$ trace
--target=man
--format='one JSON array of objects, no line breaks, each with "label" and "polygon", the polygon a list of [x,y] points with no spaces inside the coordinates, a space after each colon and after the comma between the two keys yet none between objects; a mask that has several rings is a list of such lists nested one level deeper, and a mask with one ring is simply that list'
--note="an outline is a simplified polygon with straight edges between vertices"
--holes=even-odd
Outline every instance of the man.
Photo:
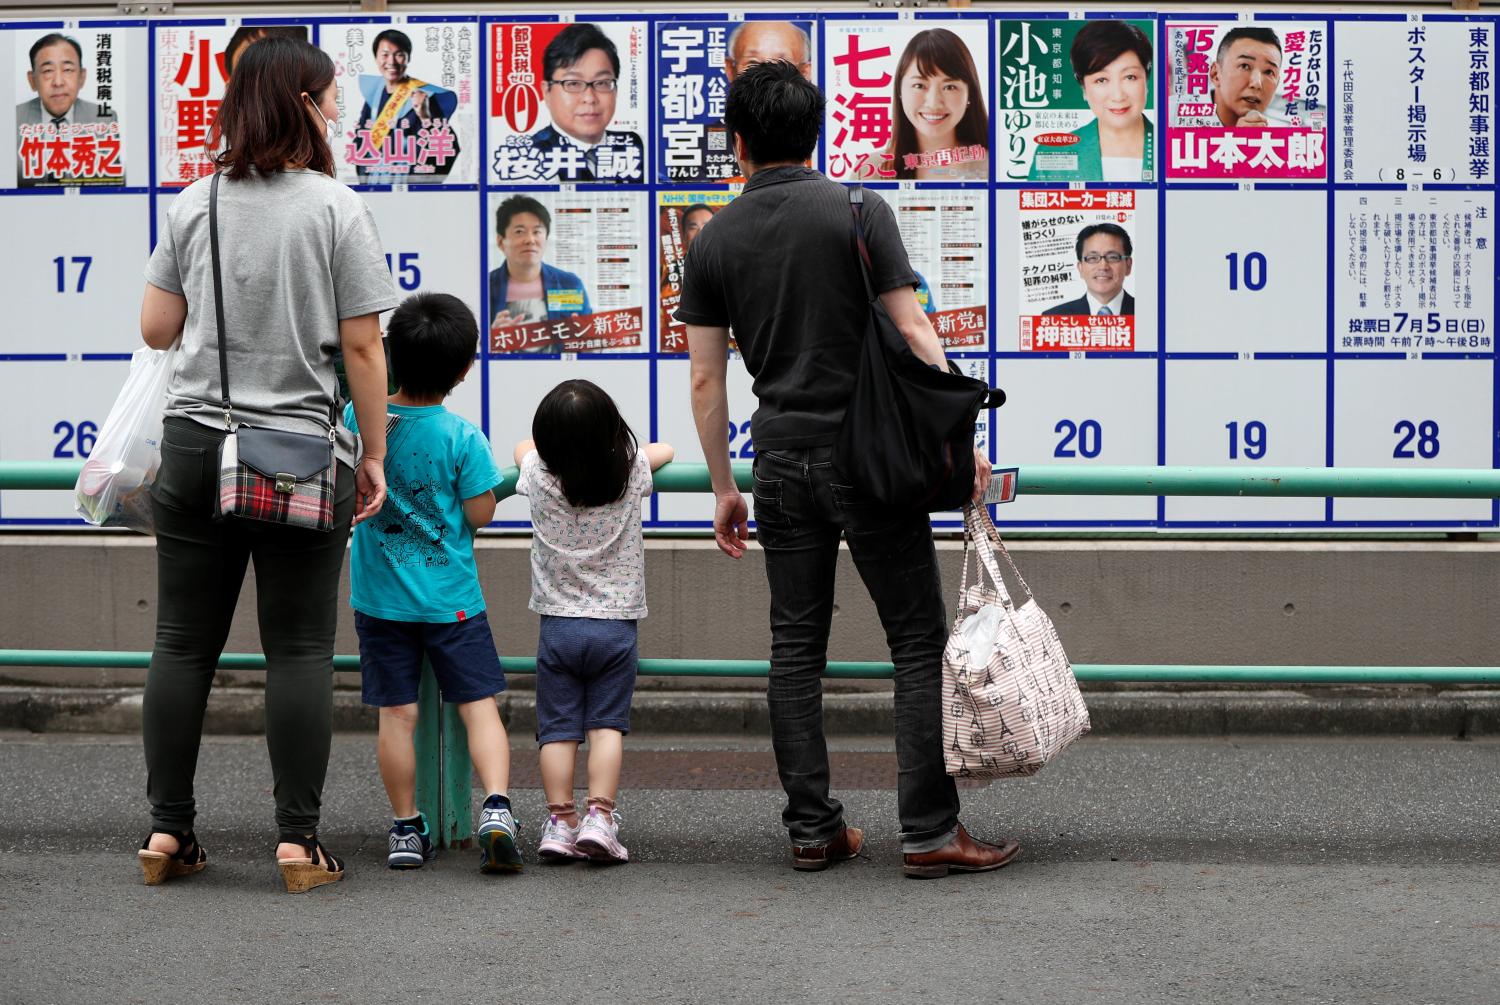
[{"label": "man", "polygon": [[1105,223],[1087,226],[1081,230],[1075,244],[1078,271],[1086,286],[1086,293],[1082,297],[1056,305],[1043,312],[1047,315],[1115,315],[1134,316],[1134,297],[1124,290],[1124,281],[1132,272],[1132,243],[1128,232],[1118,225]]},{"label": "man", "polygon": [[[735,487],[728,453],[727,344],[731,325],[754,384],[755,511],[771,597],[772,654],[768,697],[774,749],[787,804],[782,816],[791,840],[794,869],[816,870],[859,854],[864,835],[844,821],[843,806],[829,795],[828,752],[822,729],[821,676],[825,668],[840,537],[846,537],[857,568],[877,607],[894,659],[898,799],[905,872],[915,878],[999,868],[1019,851],[1015,841],[996,846],[974,841],[958,823],[959,802],[953,779],[945,773],[942,740],[940,663],[948,626],[929,520],[924,513],[884,508],[856,489],[832,465],[833,447],[851,394],[870,307],[855,259],[847,190],[804,164],[816,145],[824,111],[824,95],[789,62],[773,60],[741,71],[728,91],[725,118],[747,186],[700,234],[687,255],[678,319],[687,326],[693,413],[715,491],[714,540],[731,559],[743,556],[748,538],[746,502]],[[946,365],[942,345],[913,293],[915,282],[892,210],[875,191],[865,191],[864,218],[874,282],[882,303],[916,355],[935,368]],[[991,467],[976,451],[976,498],[987,486]],[[766,234],[796,235],[771,249],[764,244]]]},{"label": "man", "polygon": [[[550,213],[542,203],[531,196],[514,195],[501,202],[496,213],[496,242],[505,261],[489,274],[489,303],[492,314],[491,329],[503,329],[593,312],[581,277],[543,262],[551,223]],[[556,351],[560,347],[549,337],[545,342],[513,347],[511,351],[539,352]]]},{"label": "man", "polygon": [[684,210],[682,214],[682,237],[684,253],[689,249],[694,241],[705,226],[712,220],[715,211],[710,207],[701,203],[697,203]]},{"label": "man", "polygon": [[[49,33],[36,41],[29,50],[30,68],[26,74],[27,84],[37,96],[16,105],[16,126],[51,124],[61,133],[67,133],[69,126],[113,123],[117,119],[113,111],[101,110],[98,104],[77,97],[88,79],[80,44],[72,38],[58,33]],[[51,175],[26,177],[19,155],[24,141],[18,134],[18,187],[31,187],[41,184],[57,184],[60,180]]]},{"label": "man", "polygon": [[[427,156],[417,147],[420,134],[437,122],[450,123],[458,104],[458,96],[451,90],[410,77],[408,72],[413,42],[402,30],[386,29],[377,34],[371,48],[378,75],[360,75],[358,84],[364,101],[358,120],[355,149],[376,157],[375,164],[356,162],[356,171],[364,183],[377,184],[439,180],[450,173],[460,151],[456,135],[449,127],[448,140],[440,156]],[[404,138],[396,149],[414,154],[416,164],[402,162],[391,156],[386,144],[393,134]]]},{"label": "man", "polygon": [[740,72],[763,61],[779,60],[793,63],[807,80],[812,78],[811,44],[806,32],[796,25],[783,21],[744,21],[730,34],[724,67],[726,77],[731,84]]},{"label": "man", "polygon": [[594,24],[574,23],[557,34],[543,51],[544,98],[552,121],[529,138],[533,148],[543,153],[543,177],[564,182],[608,181],[644,182],[644,145],[637,133],[608,130],[616,109],[621,64],[615,43]]},{"label": "man", "polygon": [[1267,116],[1276,94],[1282,54],[1279,38],[1273,30],[1263,27],[1237,27],[1227,32],[1219,43],[1215,61],[1209,69],[1217,119],[1224,126],[1265,126],[1273,124]]}]

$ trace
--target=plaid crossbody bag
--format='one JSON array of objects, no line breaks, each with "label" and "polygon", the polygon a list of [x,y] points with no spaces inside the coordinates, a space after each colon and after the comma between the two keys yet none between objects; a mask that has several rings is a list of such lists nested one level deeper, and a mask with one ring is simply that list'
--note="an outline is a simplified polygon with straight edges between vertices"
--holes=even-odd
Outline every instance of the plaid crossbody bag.
[{"label": "plaid crossbody bag", "polygon": [[220,449],[216,518],[234,517],[323,531],[331,531],[334,521],[336,398],[331,403],[327,436],[256,427],[234,421],[229,389],[224,310],[217,221],[217,200],[220,178],[216,172],[210,185],[210,232],[222,403],[227,434]]}]

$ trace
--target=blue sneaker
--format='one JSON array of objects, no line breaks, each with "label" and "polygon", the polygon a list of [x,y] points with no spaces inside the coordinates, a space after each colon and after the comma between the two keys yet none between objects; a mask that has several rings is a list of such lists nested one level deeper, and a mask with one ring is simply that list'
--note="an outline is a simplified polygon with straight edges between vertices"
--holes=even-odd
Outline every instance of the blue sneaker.
[{"label": "blue sneaker", "polygon": [[436,851],[425,827],[421,832],[409,824],[397,823],[390,828],[388,838],[388,866],[392,869],[416,869],[435,857]]},{"label": "blue sneaker", "polygon": [[491,797],[482,809],[477,834],[482,854],[481,871],[486,873],[517,872],[523,867],[517,839],[518,826],[510,810]]}]

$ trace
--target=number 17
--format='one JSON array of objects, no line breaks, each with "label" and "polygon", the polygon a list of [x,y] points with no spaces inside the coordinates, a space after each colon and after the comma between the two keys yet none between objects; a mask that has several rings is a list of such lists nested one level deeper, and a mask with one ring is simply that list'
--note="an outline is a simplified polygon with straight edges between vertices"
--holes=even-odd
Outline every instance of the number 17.
[{"label": "number 17", "polygon": [[84,293],[87,276],[92,262],[92,256],[72,256],[70,260],[62,256],[58,256],[52,260],[56,268],[56,292],[61,293],[67,292],[66,283],[66,271],[65,266],[67,262],[80,266],[76,287],[73,292]]}]

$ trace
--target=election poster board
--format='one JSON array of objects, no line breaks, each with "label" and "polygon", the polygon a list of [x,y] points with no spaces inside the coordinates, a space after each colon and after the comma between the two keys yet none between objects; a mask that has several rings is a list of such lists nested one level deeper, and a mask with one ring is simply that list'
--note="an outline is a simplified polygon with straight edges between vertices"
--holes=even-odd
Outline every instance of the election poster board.
[{"label": "election poster board", "polygon": [[325,26],[320,33],[320,46],[333,59],[337,73],[340,143],[337,154],[340,180],[348,184],[463,184],[477,181],[479,60],[478,27],[472,20],[424,21],[412,23],[360,22]]},{"label": "election poster board", "polygon": [[651,106],[648,93],[649,25],[644,21],[578,21],[570,23],[494,23],[489,26],[489,179],[494,185],[534,182],[643,182],[647,179],[648,163],[646,143]]},{"label": "election poster board", "polygon": [[[1347,11],[1322,6],[1260,14],[1213,6],[1122,13],[810,7],[552,10],[540,5],[492,14],[435,9],[418,14],[70,18],[0,23],[0,77],[12,81],[0,127],[16,144],[0,162],[0,212],[13,239],[0,244],[0,461],[79,460],[92,449],[135,346],[145,265],[178,191],[212,171],[206,147],[235,67],[267,37],[309,42],[329,57],[335,78],[335,172],[371,207],[398,293],[451,292],[475,313],[478,360],[447,406],[483,427],[504,467],[546,390],[573,376],[596,381],[616,399],[641,440],[666,439],[686,463],[703,460],[691,414],[686,327],[674,320],[688,248],[733,199],[758,197],[722,121],[733,79],[754,63],[784,58],[825,92],[823,130],[807,165],[842,184],[865,183],[891,206],[916,279],[915,297],[959,370],[1007,390],[1007,405],[979,418],[976,443],[998,466],[1115,466],[1493,468],[1497,465],[1495,13]],[[1022,496],[993,510],[1006,532],[1350,533],[1500,530],[1494,500]],[[0,491],[0,528],[79,526],[68,492]],[[734,461],[754,461],[754,381],[730,332],[728,441]],[[711,524],[707,495],[665,493],[642,504],[648,530],[701,532]],[[506,500],[495,526],[525,531],[525,501]],[[764,241],[763,255],[795,254],[797,226]],[[939,531],[958,527],[951,513],[932,515]]]}]

